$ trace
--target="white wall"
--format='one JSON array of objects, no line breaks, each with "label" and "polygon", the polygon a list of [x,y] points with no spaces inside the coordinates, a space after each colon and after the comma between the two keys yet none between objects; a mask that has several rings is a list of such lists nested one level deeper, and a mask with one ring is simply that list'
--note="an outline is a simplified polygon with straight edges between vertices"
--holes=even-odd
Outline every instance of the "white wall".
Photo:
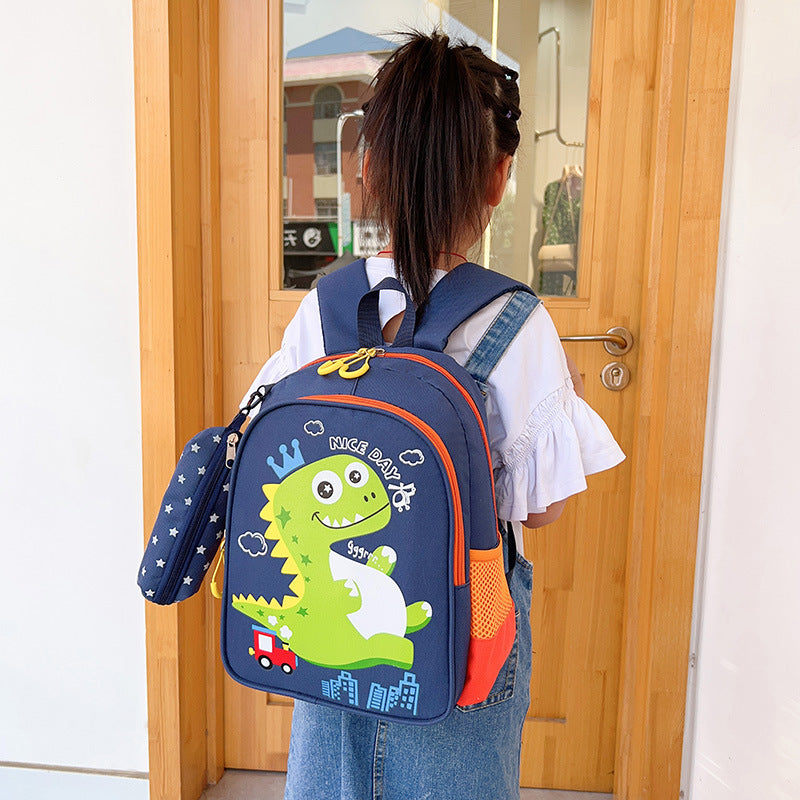
[{"label": "white wall", "polygon": [[[0,607],[0,798],[147,797],[147,746],[143,604],[134,581],[142,546],[142,513],[135,199],[132,28],[130,0],[39,0],[31,3],[4,3],[0,31],[0,337],[1,346],[0,405],[4,444],[0,450],[0,508],[2,512],[2,603]],[[138,779],[41,771],[34,765],[141,774]]]},{"label": "white wall", "polygon": [[705,514],[701,527],[700,616],[698,622],[695,729],[690,732],[683,780],[690,800],[781,800],[800,797],[800,526],[797,515],[800,387],[800,113],[799,4],[777,0],[738,0],[718,294],[705,494]]},{"label": "white wall", "polygon": [[[1,165],[0,195],[0,415],[6,430],[0,461],[4,601],[0,607],[0,792],[2,798],[146,798],[147,781],[114,774],[147,771],[143,608],[133,576],[141,553],[141,498],[131,21],[130,2],[39,0],[35,3],[5,3],[0,31]],[[800,29],[800,7],[794,2],[739,0],[722,235],[703,526],[696,713],[690,735],[684,783],[692,800],[797,798],[800,793],[800,535],[794,502],[800,435],[796,409],[800,392],[800,258],[795,240],[800,229],[800,63],[794,38]],[[45,765],[111,772],[111,776],[44,771],[19,765]]]}]

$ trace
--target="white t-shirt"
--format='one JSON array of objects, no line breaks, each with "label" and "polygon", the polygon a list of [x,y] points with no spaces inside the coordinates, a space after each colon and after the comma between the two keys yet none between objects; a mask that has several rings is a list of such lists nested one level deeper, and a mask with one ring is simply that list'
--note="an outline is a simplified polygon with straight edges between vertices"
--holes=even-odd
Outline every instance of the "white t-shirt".
[{"label": "white t-shirt", "polygon": [[[486,403],[488,433],[494,470],[498,516],[504,520],[519,521],[587,488],[585,476],[616,466],[625,457],[603,420],[575,393],[561,344],[549,312],[539,303],[488,377]],[[281,348],[264,364],[247,395],[261,385],[272,383],[325,354],[317,291],[313,289],[304,299],[284,333]],[[463,366],[508,298],[500,296],[452,332],[444,351]],[[379,308],[381,327],[403,310],[405,301],[401,293],[388,291],[380,293]],[[388,276],[397,277],[392,259],[373,257],[366,260],[366,271],[371,288]],[[519,526],[514,526],[519,550],[522,544]],[[436,270],[434,284],[447,273]]]}]

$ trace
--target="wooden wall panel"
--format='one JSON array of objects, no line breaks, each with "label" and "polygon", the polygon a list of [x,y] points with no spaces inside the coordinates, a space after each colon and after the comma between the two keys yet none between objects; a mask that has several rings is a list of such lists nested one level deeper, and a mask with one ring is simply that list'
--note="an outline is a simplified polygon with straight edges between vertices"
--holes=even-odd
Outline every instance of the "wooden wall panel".
[{"label": "wooden wall panel", "polygon": [[[200,207],[200,161],[198,111],[198,20],[194,6],[174,0],[136,0],[133,7],[136,121],[138,239],[140,274],[140,316],[145,526],[148,532],[160,506],[160,500],[183,443],[204,424],[204,371]],[[148,607],[146,612],[151,796],[155,800],[194,800],[205,785],[205,643],[202,635],[204,615],[202,595],[175,608]]]},{"label": "wooden wall panel", "polygon": [[629,545],[625,639],[615,795],[626,800],[674,800],[679,797],[681,759],[702,460],[697,443],[703,441],[717,253],[734,14],[734,0],[664,3],[661,18],[662,57],[655,85],[658,119],[671,121],[654,129],[653,159],[657,175],[650,204],[651,246],[647,255],[646,295],[641,325],[643,381],[651,390],[642,396],[638,415],[635,477]]},{"label": "wooden wall panel", "polygon": [[[235,409],[224,406],[222,356],[222,285],[221,264],[219,123],[219,0],[198,0],[198,37],[200,169],[201,196],[200,201],[201,256],[202,272],[204,373],[204,413],[206,426],[227,424]],[[207,582],[203,590],[206,615],[205,641],[206,703],[206,782],[212,784],[218,782],[224,772],[223,680],[224,674],[219,648],[219,631],[220,609],[219,602],[211,593]],[[210,569],[213,575],[214,563]]]},{"label": "wooden wall panel", "polygon": [[[220,157],[223,366],[223,403],[234,409],[268,356],[281,342],[274,342],[273,325],[278,318],[284,326],[290,317],[273,308],[270,292],[280,295],[282,248],[282,185],[279,177],[282,167],[282,47],[281,42],[282,4],[260,0],[219,0]],[[285,768],[291,718],[291,702],[243,687],[226,676],[224,680],[225,760],[226,766],[273,770]],[[294,309],[300,298],[295,294],[287,304]]]},{"label": "wooden wall panel", "polygon": [[268,319],[268,260],[269,244],[281,219],[271,215],[268,196],[269,154],[268,73],[265,62],[268,37],[269,3],[253,0],[221,0],[219,7],[220,142],[222,296],[224,387],[224,402],[227,408],[234,408],[269,354]]}]

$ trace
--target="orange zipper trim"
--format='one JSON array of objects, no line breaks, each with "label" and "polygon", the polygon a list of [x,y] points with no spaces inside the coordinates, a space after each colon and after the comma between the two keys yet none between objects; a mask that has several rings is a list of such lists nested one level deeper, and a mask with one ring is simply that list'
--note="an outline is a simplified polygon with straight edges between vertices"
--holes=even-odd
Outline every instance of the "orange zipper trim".
[{"label": "orange zipper trim", "polygon": [[[463,386],[445,369],[434,361],[428,359],[422,356],[408,353],[393,353],[385,352],[382,357],[406,359],[421,363],[434,369],[445,377],[459,390],[470,406],[478,422],[484,443],[488,462],[491,466],[492,462],[491,457],[491,453],[487,435],[480,412],[471,396]],[[492,479],[493,506],[496,511],[496,500],[495,495],[494,480]]]},{"label": "orange zipper trim", "polygon": [[340,403],[384,410],[402,418],[411,423],[425,434],[433,444],[443,461],[451,488],[454,504],[455,530],[454,565],[454,578],[457,586],[466,583],[465,572],[465,538],[461,500],[454,464],[442,440],[433,428],[410,412],[386,402],[367,398],[361,398],[348,395],[317,395],[300,398],[302,400],[316,400]]},{"label": "orange zipper trim", "polygon": [[[491,452],[487,433],[485,429],[481,415],[472,397],[462,385],[445,369],[435,362],[422,356],[409,353],[399,353],[383,352],[380,357],[385,357],[412,360],[434,369],[448,379],[452,385],[456,387],[469,404],[477,420],[483,439],[488,463],[492,466]],[[491,485],[495,515],[497,507],[494,481],[492,478]],[[326,356],[311,362],[304,367],[309,367],[323,362],[330,357]]]}]

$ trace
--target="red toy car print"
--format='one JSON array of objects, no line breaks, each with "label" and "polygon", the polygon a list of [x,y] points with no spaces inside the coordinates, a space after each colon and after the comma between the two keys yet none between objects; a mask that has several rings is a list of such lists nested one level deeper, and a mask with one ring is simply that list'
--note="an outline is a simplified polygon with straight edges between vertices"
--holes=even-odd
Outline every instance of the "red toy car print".
[{"label": "red toy car print", "polygon": [[283,646],[272,632],[262,627],[253,624],[254,646],[248,651],[264,669],[271,669],[274,664],[278,665],[285,674],[290,675],[297,667],[297,655]]}]

